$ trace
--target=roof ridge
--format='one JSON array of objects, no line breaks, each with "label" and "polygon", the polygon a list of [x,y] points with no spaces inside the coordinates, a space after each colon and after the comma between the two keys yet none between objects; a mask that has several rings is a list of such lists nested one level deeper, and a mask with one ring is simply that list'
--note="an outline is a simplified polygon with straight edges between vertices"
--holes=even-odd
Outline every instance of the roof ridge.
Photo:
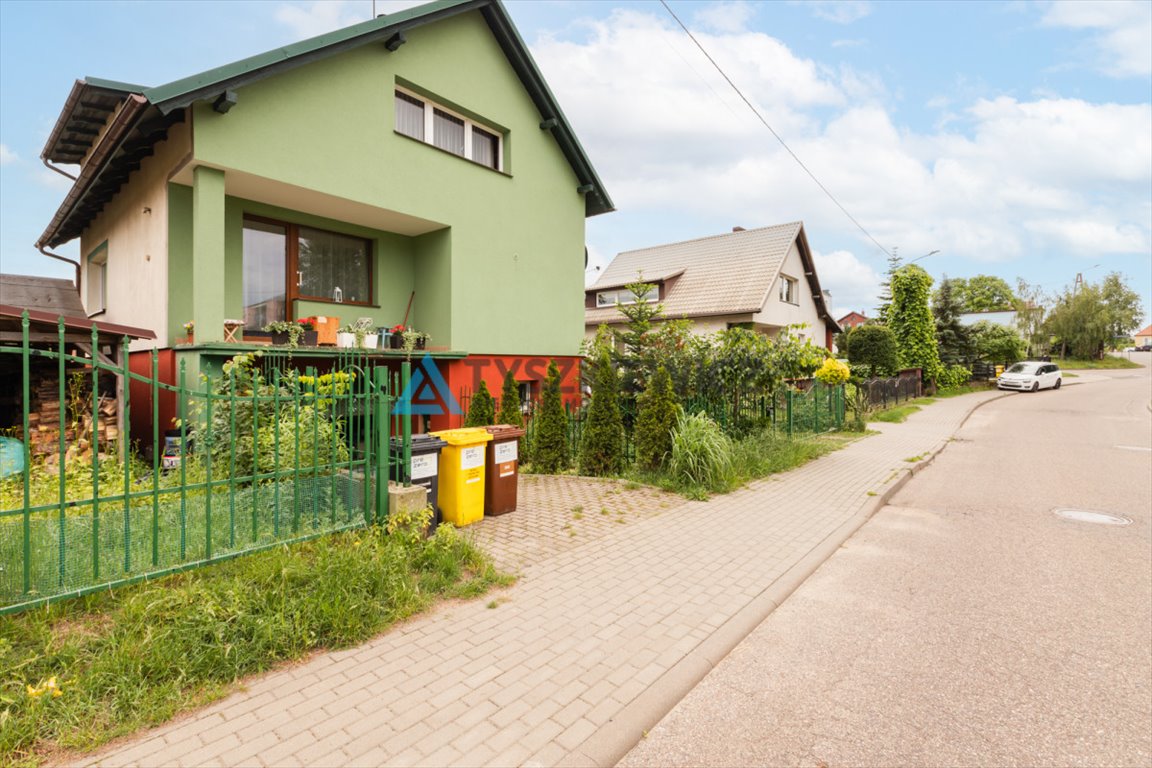
[{"label": "roof ridge", "polygon": [[756,228],[705,236],[629,250],[618,252],[618,256],[628,254],[702,242],[710,240],[755,233],[760,233],[770,229],[790,227],[803,227],[802,219],[796,221],[764,226]]}]

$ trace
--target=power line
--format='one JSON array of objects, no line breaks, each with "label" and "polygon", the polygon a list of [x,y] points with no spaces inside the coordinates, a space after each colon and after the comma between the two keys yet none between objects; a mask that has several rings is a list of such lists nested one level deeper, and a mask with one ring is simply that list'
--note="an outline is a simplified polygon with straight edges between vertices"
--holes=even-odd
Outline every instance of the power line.
[{"label": "power line", "polygon": [[815,175],[803,162],[772,127],[758,110],[708,52],[670,7],[666,0],[660,0],[662,5],[713,66],[787,152],[825,194],[863,234],[877,246],[886,255],[891,256],[888,250],[876,240]]}]

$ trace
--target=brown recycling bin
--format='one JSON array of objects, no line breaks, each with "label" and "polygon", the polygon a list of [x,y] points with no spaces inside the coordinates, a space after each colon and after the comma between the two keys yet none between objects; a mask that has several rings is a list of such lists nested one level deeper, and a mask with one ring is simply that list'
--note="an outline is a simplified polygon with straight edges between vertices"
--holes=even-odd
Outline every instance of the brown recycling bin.
[{"label": "brown recycling bin", "polygon": [[487,445],[484,511],[485,516],[498,516],[515,510],[517,505],[518,467],[519,439],[525,435],[525,430],[509,425],[493,425],[486,428],[493,438]]}]

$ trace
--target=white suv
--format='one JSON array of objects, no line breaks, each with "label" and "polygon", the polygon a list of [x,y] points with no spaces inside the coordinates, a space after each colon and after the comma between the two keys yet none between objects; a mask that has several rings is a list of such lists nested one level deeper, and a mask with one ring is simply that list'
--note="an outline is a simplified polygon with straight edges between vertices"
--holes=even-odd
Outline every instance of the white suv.
[{"label": "white suv", "polygon": [[997,380],[998,389],[1007,390],[1027,391],[1034,392],[1045,388],[1059,389],[1062,384],[1062,376],[1058,366],[1051,363],[1027,361],[1014,364],[1003,373]]}]

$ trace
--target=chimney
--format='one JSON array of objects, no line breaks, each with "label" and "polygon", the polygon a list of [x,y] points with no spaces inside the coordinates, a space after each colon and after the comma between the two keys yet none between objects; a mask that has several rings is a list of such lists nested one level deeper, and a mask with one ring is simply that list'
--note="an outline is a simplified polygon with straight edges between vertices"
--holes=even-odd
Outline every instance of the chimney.
[{"label": "chimney", "polygon": [[735,226],[733,227],[732,228],[732,232],[741,232],[746,231],[744,227],[740,226]]}]

